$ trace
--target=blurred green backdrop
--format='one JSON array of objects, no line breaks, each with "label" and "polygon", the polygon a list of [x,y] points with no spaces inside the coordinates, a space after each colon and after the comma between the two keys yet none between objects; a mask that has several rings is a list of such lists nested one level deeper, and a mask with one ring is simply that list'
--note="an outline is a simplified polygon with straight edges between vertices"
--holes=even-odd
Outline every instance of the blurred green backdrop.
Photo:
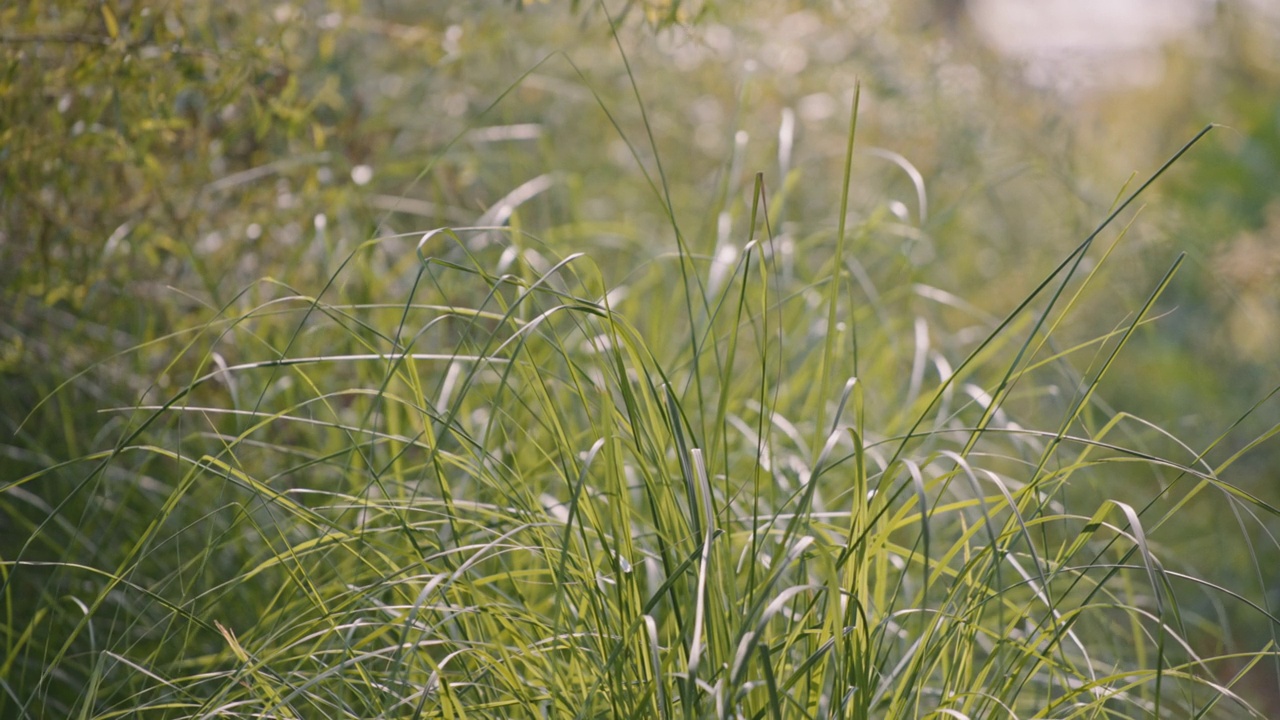
[{"label": "blurred green backdrop", "polygon": [[[386,285],[355,289],[373,302],[402,296],[416,263],[411,245],[424,229],[477,223],[518,187],[536,195],[519,215],[555,253],[589,252],[612,285],[675,249],[669,218],[641,168],[668,183],[674,217],[694,252],[715,254],[718,210],[742,204],[758,171],[772,194],[771,223],[784,239],[796,218],[827,217],[838,205],[840,165],[852,87],[860,79],[863,91],[851,213],[887,223],[879,241],[901,248],[902,278],[966,300],[966,310],[920,300],[920,311],[955,329],[1003,315],[1103,218],[1134,173],[1143,178],[1207,123],[1222,123],[1148,193],[1104,285],[1059,339],[1088,340],[1121,324],[1180,250],[1191,259],[1103,388],[1104,401],[1184,437],[1213,438],[1244,418],[1210,457],[1224,460],[1280,421],[1276,400],[1248,410],[1280,385],[1280,20],[1262,2],[1164,3],[1090,3],[1028,19],[995,0],[694,3],[311,1],[17,2],[0,7],[0,446],[0,483],[109,446],[125,421],[101,410],[155,400],[186,367],[170,364],[189,329],[225,305],[255,306],[294,287],[316,292],[358,243],[406,233],[404,258],[375,269]],[[11,559],[78,478],[1,490],[0,556]],[[1269,577],[1271,601],[1280,604],[1275,574],[1213,541],[1223,508],[1207,504],[1182,553],[1225,577]],[[1280,505],[1280,450],[1273,441],[1233,468],[1232,482]],[[1263,543],[1259,561],[1280,568],[1274,546]],[[56,548],[31,547],[26,558],[56,557]],[[1128,41],[1107,45],[1118,24]]]}]

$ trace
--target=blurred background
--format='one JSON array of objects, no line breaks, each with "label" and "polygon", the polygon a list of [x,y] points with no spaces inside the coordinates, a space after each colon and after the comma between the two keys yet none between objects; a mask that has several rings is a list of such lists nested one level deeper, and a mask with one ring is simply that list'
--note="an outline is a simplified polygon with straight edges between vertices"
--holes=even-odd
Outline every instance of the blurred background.
[{"label": "blurred background", "polygon": [[[1225,460],[1280,422],[1277,400],[1253,407],[1280,383],[1280,4],[1270,0],[852,0],[824,2],[424,2],[420,0],[81,2],[62,0],[0,7],[0,370],[0,481],[110,446],[123,420],[97,411],[161,397],[180,368],[170,365],[183,334],[223,306],[255,306],[280,293],[318,291],[355,247],[370,238],[403,236],[403,257],[379,269],[386,286],[359,289],[372,301],[400,302],[415,265],[414,243],[425,229],[476,223],[514,190],[529,196],[520,216],[553,251],[593,253],[611,285],[675,247],[670,220],[646,176],[666,178],[674,218],[697,252],[713,253],[721,239],[709,202],[746,199],[758,171],[773,198],[771,225],[781,238],[833,222],[854,82],[862,86],[852,209],[858,219],[888,217],[904,229],[892,236],[917,281],[967,301],[953,327],[1004,315],[1105,218],[1111,207],[1209,123],[1219,123],[1102,239],[1108,246],[1132,219],[1098,286],[1059,337],[1083,341],[1122,326],[1181,252],[1187,261],[1101,391],[1107,405],[1150,421],[1188,443],[1187,460],[1208,449],[1211,462]],[[1266,537],[1235,554],[1218,540],[1226,506],[1207,504],[1177,550],[1184,559],[1280,603],[1280,554]],[[11,559],[62,495],[47,483],[1,491],[0,555]],[[1227,479],[1274,505],[1280,504],[1280,450],[1274,440],[1232,466]]]}]

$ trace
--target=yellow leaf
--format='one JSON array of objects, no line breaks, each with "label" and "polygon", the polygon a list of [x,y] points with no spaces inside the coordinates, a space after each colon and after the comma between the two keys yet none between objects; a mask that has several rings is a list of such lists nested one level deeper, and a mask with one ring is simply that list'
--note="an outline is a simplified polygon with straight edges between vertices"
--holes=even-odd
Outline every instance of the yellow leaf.
[{"label": "yellow leaf", "polygon": [[101,10],[108,33],[112,40],[119,39],[119,25],[115,14],[104,1],[100,6]]}]

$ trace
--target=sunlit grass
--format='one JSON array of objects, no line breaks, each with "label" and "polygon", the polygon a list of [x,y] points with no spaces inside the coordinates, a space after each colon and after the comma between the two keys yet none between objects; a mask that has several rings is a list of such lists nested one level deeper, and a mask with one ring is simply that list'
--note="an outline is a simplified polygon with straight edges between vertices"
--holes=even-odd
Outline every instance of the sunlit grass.
[{"label": "sunlit grass", "polygon": [[[773,227],[767,188],[758,175],[753,190],[708,220],[716,236],[685,238],[672,213],[672,238],[616,285],[612,260],[589,244],[571,253],[546,241],[590,233],[579,227],[526,227],[514,205],[509,223],[376,239],[353,251],[324,288],[294,289],[266,280],[211,313],[207,324],[165,339],[176,348],[160,385],[140,405],[110,409],[118,441],[104,450],[5,483],[0,502],[39,507],[19,557],[3,559],[5,650],[0,713],[7,717],[533,717],[736,718],[1265,717],[1234,689],[1253,665],[1276,669],[1276,617],[1262,587],[1215,587],[1169,550],[1192,503],[1215,503],[1239,519],[1238,553],[1249,554],[1277,510],[1233,486],[1207,456],[1219,438],[1178,438],[1155,424],[1105,407],[1105,380],[1135,329],[1150,322],[1181,260],[1152,274],[1145,305],[1118,309],[1109,334],[1060,347],[1056,329],[1099,282],[1109,253],[1091,246],[1124,238],[1113,224],[1140,186],[1022,302],[994,318],[933,286],[902,248],[908,222],[883,208]],[[1253,617],[1270,632],[1245,649],[1226,646],[1225,615]],[[47,480],[71,478],[70,491],[50,505],[29,489]]]}]

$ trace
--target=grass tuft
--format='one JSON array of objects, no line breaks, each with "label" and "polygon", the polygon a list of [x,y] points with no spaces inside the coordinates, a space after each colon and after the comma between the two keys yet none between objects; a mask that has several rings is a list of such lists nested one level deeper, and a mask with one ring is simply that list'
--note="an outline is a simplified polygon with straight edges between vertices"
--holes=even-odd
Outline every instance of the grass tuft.
[{"label": "grass tuft", "polygon": [[[315,296],[267,281],[246,290],[185,336],[163,373],[184,380],[136,405],[108,410],[124,428],[112,448],[48,467],[0,487],[5,504],[40,503],[29,487],[68,478],[72,489],[28,528],[19,556],[2,560],[5,644],[0,704],[4,717],[575,718],[1264,717],[1236,688],[1253,667],[1277,668],[1276,615],[1261,589],[1215,586],[1172,553],[1192,501],[1230,510],[1247,544],[1278,512],[1235,486],[1205,456],[1221,439],[1201,444],[1104,405],[1107,378],[1137,328],[1150,324],[1182,258],[1152,282],[1147,301],[1090,342],[1059,345],[1056,328],[1104,277],[1109,251],[1081,278],[1082,259],[1134,199],[1209,130],[1204,130],[1131,194],[1004,319],[962,314],[907,262],[881,212],[851,213],[846,204],[858,97],[855,89],[841,208],[835,224],[810,219],[783,244],[770,224],[762,175],[748,199],[728,199],[713,253],[683,237],[661,175],[654,186],[675,229],[674,262],[658,259],[609,285],[618,268],[591,252],[562,252],[521,222],[520,208],[542,191],[508,194],[502,223],[375,239],[355,249]],[[1256,648],[1227,647],[1223,608],[1271,628]],[[12,621],[18,602],[38,608],[25,628]]]}]

